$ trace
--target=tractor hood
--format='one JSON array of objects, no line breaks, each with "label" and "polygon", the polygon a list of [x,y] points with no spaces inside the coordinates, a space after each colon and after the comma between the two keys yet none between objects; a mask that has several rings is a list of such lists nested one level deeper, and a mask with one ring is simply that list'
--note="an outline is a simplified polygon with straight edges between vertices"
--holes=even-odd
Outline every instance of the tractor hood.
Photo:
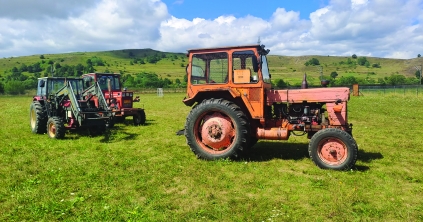
[{"label": "tractor hood", "polygon": [[348,87],[336,87],[332,88],[322,88],[300,89],[274,90],[269,90],[266,92],[267,98],[267,104],[269,105],[274,103],[283,102],[293,103],[312,102],[320,102],[324,103],[337,102],[343,102],[349,100],[350,90]]}]

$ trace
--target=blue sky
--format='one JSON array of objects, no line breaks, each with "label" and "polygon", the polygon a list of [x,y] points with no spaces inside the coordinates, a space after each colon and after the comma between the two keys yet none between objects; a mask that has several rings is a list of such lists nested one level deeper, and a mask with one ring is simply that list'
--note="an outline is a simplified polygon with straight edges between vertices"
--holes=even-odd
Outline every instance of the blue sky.
[{"label": "blue sky", "polygon": [[195,48],[255,44],[259,38],[274,55],[287,55],[298,56],[305,55],[360,56],[411,59],[423,53],[423,0],[285,0],[225,0],[72,0],[62,1],[40,0],[16,0],[12,1],[0,0],[0,58],[39,54],[148,48],[168,52],[184,52],[188,49]]},{"label": "blue sky", "polygon": [[223,15],[232,15],[236,17],[244,17],[249,15],[265,19],[269,19],[277,7],[278,8],[284,8],[288,11],[300,11],[300,18],[304,19],[308,19],[310,13],[326,5],[328,1],[320,0],[266,0],[262,1],[242,0],[163,0],[162,2],[166,3],[170,14],[176,17],[190,19],[196,18],[214,19]]}]

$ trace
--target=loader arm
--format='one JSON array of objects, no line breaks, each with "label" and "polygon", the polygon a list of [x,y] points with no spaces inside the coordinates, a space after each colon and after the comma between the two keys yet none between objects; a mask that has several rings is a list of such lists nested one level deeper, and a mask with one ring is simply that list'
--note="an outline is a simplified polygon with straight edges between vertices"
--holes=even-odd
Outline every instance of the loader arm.
[{"label": "loader arm", "polygon": [[[55,93],[56,98],[62,98],[62,101],[66,96],[69,98],[71,107],[71,110],[73,114],[76,118],[79,123],[82,124],[82,120],[81,109],[79,105],[78,101],[75,95],[71,84],[69,83],[71,82],[66,82],[66,84],[60,89]],[[56,104],[56,109],[58,108],[57,106],[59,106],[60,102],[59,102],[57,103]]]},{"label": "loader arm", "polygon": [[97,96],[98,100],[98,108],[100,108],[106,111],[106,110],[110,110],[103,93],[100,86],[98,82],[95,82],[94,84],[89,87],[82,93],[82,97],[86,97]]}]

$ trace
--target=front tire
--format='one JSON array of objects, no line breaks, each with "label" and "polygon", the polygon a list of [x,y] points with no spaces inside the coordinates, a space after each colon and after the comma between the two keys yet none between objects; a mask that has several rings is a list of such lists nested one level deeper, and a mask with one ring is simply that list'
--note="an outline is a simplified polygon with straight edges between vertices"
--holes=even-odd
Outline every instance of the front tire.
[{"label": "front tire", "polygon": [[47,121],[46,114],[43,110],[43,108],[39,101],[33,101],[30,106],[30,122],[31,130],[33,133],[40,134],[46,133],[47,129],[46,128]]},{"label": "front tire", "polygon": [[133,122],[135,126],[141,125],[145,124],[146,118],[146,116],[144,110],[139,110],[137,114],[133,116]]},{"label": "front tire", "polygon": [[335,128],[328,128],[319,131],[313,135],[310,141],[309,147],[308,149],[310,157],[317,166],[323,169],[344,170],[349,170],[354,166],[357,159],[358,151],[358,147],[355,141],[352,136],[348,133],[342,130]]},{"label": "front tire", "polygon": [[248,120],[245,114],[241,111],[240,107],[229,101],[221,99],[208,99],[195,106],[188,115],[185,127],[185,134],[187,141],[187,143],[198,158],[210,160],[230,158],[235,159],[249,146],[250,133],[249,132],[250,128]]},{"label": "front tire", "polygon": [[52,117],[48,119],[47,124],[47,133],[50,138],[55,139],[60,139],[64,138],[65,133],[65,129],[64,124],[61,118],[57,117]]}]

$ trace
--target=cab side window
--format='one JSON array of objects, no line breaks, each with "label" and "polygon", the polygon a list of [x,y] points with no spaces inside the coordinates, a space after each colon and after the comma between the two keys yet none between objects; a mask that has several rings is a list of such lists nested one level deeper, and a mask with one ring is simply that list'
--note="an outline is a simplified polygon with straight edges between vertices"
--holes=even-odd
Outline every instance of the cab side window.
[{"label": "cab side window", "polygon": [[248,51],[237,51],[232,54],[232,63],[233,77],[232,81],[235,83],[256,83],[258,78],[258,73],[254,72],[253,63],[253,59],[256,59],[255,55],[254,57],[254,52],[250,50],[246,50]]}]

